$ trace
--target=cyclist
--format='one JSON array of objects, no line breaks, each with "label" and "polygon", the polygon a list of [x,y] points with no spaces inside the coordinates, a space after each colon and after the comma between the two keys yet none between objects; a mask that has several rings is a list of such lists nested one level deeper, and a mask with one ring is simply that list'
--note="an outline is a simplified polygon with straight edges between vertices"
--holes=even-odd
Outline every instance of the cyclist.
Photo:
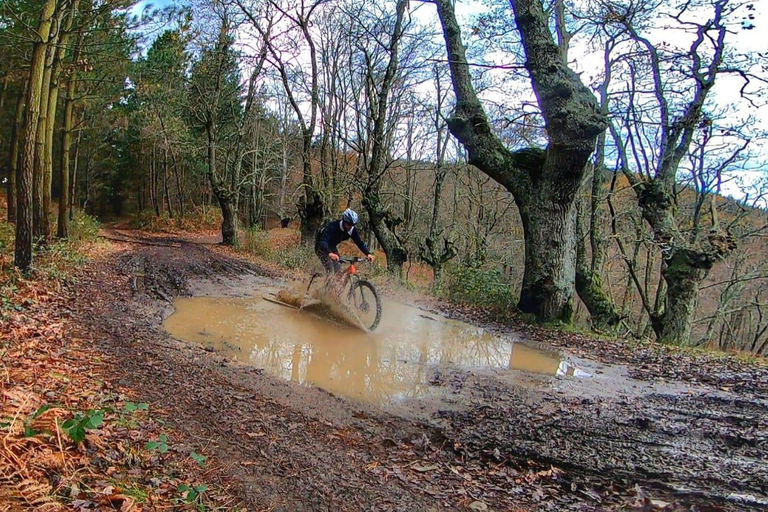
[{"label": "cyclist", "polygon": [[365,254],[369,262],[374,262],[374,256],[360,237],[358,231],[354,228],[358,221],[358,216],[356,212],[350,209],[346,209],[341,215],[341,219],[332,221],[319,231],[316,238],[315,251],[326,270],[328,274],[338,273],[341,269],[341,264],[339,263],[338,244],[351,238],[361,252]]}]

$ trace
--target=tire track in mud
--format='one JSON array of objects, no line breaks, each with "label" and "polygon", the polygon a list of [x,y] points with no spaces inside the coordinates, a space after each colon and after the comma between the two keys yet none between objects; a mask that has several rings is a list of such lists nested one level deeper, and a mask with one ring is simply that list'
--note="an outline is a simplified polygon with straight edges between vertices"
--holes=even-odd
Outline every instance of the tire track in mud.
[{"label": "tire track in mud", "polygon": [[565,400],[550,395],[534,405],[523,395],[509,396],[498,404],[499,394],[491,393],[484,399],[498,401],[496,406],[475,406],[463,411],[442,413],[441,419],[468,456],[483,457],[489,460],[531,460],[564,468],[576,476],[574,483],[596,489],[602,488],[606,478],[629,488],[637,484],[661,493],[667,501],[676,502],[680,510],[693,510],[705,505],[719,504],[729,510],[760,509],[766,507],[768,492],[768,411],[765,404],[726,397],[650,395],[631,400]]}]

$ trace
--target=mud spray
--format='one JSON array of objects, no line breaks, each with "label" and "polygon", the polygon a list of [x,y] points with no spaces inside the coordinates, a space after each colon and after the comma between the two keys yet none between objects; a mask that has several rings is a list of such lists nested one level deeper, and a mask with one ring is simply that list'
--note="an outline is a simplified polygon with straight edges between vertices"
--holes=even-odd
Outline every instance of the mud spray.
[{"label": "mud spray", "polygon": [[340,292],[330,287],[326,287],[322,278],[318,278],[309,293],[307,291],[310,280],[296,281],[287,288],[282,289],[276,294],[277,299],[300,309],[312,312],[362,330],[368,332],[367,328],[362,320],[353,309],[346,296],[347,286]]}]

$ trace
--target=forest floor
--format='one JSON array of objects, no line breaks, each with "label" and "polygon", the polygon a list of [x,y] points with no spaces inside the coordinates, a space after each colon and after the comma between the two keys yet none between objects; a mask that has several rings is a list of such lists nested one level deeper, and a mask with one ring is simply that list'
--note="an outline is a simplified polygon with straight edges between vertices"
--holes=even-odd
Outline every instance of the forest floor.
[{"label": "forest floor", "polygon": [[[75,509],[158,510],[151,497],[178,495],[173,503],[211,510],[238,508],[257,511],[374,510],[431,511],[454,510],[671,510],[705,511],[762,509],[768,505],[768,368],[760,361],[667,348],[653,344],[604,339],[521,325],[494,324],[478,313],[422,299],[420,307],[474,324],[519,342],[556,348],[591,373],[589,378],[524,375],[512,370],[488,371],[436,364],[427,380],[436,391],[429,396],[381,406],[345,399],[323,390],[286,381],[257,368],[195,344],[176,340],[163,330],[163,322],[174,310],[175,297],[205,296],[258,297],[263,289],[282,285],[289,276],[278,267],[248,261],[206,239],[113,230],[106,234],[111,240],[61,288],[25,307],[32,316],[49,319],[47,328],[25,333],[39,350],[55,354],[59,374],[74,368],[77,376],[37,394],[51,399],[68,389],[95,389],[92,395],[107,396],[121,409],[106,414],[103,425],[94,425],[78,452],[88,463],[92,481],[102,481],[103,489],[75,502]],[[34,350],[27,347],[23,353],[5,353],[4,365],[11,369]],[[37,375],[52,363],[42,361],[27,370]],[[106,430],[113,436],[93,437]],[[134,493],[124,482],[130,477]]]}]

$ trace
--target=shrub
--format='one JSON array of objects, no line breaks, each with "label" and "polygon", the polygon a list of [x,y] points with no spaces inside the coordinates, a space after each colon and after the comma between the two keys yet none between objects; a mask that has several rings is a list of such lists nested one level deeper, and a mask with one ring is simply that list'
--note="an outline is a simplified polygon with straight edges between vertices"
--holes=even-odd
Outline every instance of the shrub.
[{"label": "shrub", "polygon": [[132,227],[152,232],[167,232],[177,230],[189,231],[210,230],[218,230],[221,226],[221,213],[217,208],[211,207],[198,207],[186,212],[184,218],[177,216],[171,218],[164,210],[158,217],[153,210],[144,210],[133,215],[131,223]]},{"label": "shrub", "polygon": [[0,254],[5,253],[11,253],[14,243],[15,233],[15,227],[13,224],[9,223],[2,219],[0,222]]},{"label": "shrub", "polygon": [[257,227],[253,227],[244,231],[240,236],[239,249],[250,254],[269,260],[273,259],[275,251],[273,250],[272,241],[268,232]]},{"label": "shrub", "polygon": [[290,269],[308,269],[315,260],[314,252],[311,247],[303,245],[299,245],[291,248],[284,248],[276,252],[276,262]]},{"label": "shrub", "polygon": [[98,237],[100,229],[100,223],[93,217],[78,209],[76,209],[74,213],[74,217],[70,225],[70,240],[80,242],[94,242]]},{"label": "shrub", "polygon": [[511,279],[503,273],[501,269],[479,266],[455,265],[448,270],[442,289],[442,295],[451,302],[479,307],[500,315],[508,314],[515,306],[516,298]]}]

